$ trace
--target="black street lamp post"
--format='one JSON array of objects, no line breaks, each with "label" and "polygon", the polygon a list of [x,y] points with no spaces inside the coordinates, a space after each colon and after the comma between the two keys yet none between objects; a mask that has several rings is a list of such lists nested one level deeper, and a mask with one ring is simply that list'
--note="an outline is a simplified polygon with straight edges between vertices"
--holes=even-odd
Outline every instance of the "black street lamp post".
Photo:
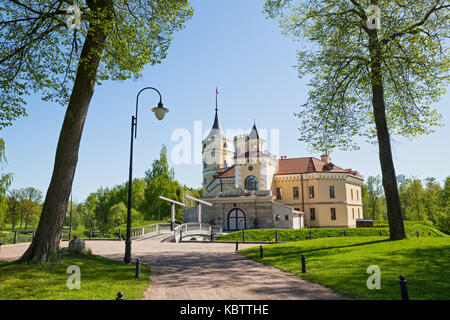
[{"label": "black street lamp post", "polygon": [[161,94],[158,90],[152,87],[146,87],[139,91],[136,98],[136,112],[134,116],[132,116],[131,127],[131,133],[130,156],[129,174],[128,195],[127,222],[127,230],[125,246],[125,251],[124,262],[128,265],[131,261],[131,219],[132,197],[132,175],[133,153],[133,142],[137,135],[137,123],[138,107],[139,95],[145,90],[150,89],[155,91],[158,93],[160,100],[157,107],[152,109],[155,115],[158,120],[162,120],[166,114],[169,110],[163,107]]}]

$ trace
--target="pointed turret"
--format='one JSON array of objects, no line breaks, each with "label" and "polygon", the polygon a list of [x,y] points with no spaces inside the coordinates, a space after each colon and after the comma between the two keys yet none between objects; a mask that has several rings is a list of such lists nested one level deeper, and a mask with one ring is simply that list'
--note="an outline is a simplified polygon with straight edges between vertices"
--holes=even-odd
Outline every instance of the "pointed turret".
[{"label": "pointed turret", "polygon": [[254,123],[254,125],[250,132],[249,136],[249,140],[252,140],[259,139],[259,134],[256,127],[256,123]]}]

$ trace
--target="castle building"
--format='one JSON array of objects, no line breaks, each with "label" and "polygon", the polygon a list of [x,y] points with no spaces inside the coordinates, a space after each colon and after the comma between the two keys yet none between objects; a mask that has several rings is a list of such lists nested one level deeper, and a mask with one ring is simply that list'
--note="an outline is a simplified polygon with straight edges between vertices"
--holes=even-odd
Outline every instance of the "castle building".
[{"label": "castle building", "polygon": [[[211,130],[206,138],[202,141],[203,169],[203,199],[214,206],[203,206],[201,216],[202,222],[222,226],[229,231],[260,228],[278,228],[297,229],[305,227],[356,227],[356,219],[363,219],[363,209],[361,195],[361,186],[363,179],[353,169],[344,169],[334,164],[326,154],[318,158],[310,157],[288,158],[283,156],[279,159],[264,150],[265,142],[260,136],[255,123],[248,134],[235,136],[232,144],[226,137],[220,125],[218,111],[216,106],[214,122]],[[196,207],[184,211],[183,222],[193,222],[198,220]]]}]

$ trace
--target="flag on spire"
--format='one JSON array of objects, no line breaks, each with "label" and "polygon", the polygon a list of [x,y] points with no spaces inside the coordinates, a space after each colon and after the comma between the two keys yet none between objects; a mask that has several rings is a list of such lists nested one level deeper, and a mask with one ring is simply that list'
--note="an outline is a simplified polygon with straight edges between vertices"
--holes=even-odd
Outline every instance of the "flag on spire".
[{"label": "flag on spire", "polygon": [[219,93],[218,90],[217,85],[216,88],[216,110],[215,108],[216,112],[218,111],[217,102],[217,97]]}]

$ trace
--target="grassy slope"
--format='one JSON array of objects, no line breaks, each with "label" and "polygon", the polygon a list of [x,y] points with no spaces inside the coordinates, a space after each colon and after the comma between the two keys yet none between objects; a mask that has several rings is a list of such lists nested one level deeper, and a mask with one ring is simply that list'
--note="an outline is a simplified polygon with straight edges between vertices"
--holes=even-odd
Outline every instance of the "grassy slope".
[{"label": "grassy slope", "polygon": [[[135,279],[135,264],[127,265],[120,261],[116,261],[89,254],[84,256],[67,256],[60,259],[56,259],[46,264],[21,264],[0,262],[0,300],[18,299],[35,300],[114,300],[120,290],[124,293],[124,297],[128,300],[141,299],[145,290],[149,287],[150,269],[142,264],[141,269],[141,279]],[[67,267],[71,265],[76,265],[80,267],[81,273],[81,289],[68,290],[67,281],[71,274],[66,273]]]},{"label": "grassy slope", "polygon": [[[264,246],[264,257],[261,261],[258,247],[238,251],[250,258],[268,265],[299,275],[306,280],[321,284],[345,296],[358,299],[400,299],[400,294],[398,281],[399,275],[404,275],[407,281],[410,299],[450,299],[450,238],[415,238],[397,241],[390,241],[385,237],[350,237],[346,238],[328,238]],[[367,290],[366,282],[369,276],[366,272],[369,265],[376,265],[380,267],[381,273],[381,290]],[[302,252],[306,256],[307,274],[301,274],[301,256]]]},{"label": "grassy slope", "polygon": [[[296,230],[290,229],[278,229],[278,241],[296,241],[309,239],[309,234],[310,230],[313,239],[331,237],[342,237],[345,231],[347,236],[380,236],[380,230],[383,236],[389,236],[389,227],[379,226],[381,227],[365,228],[317,228]],[[418,231],[420,237],[446,237],[446,235],[429,224],[412,221],[405,222],[406,231],[409,237],[416,237],[416,232]],[[275,229],[253,229],[245,231],[245,241],[275,241]],[[217,238],[217,240],[230,241],[242,241],[242,231],[241,231],[228,234]]]}]

